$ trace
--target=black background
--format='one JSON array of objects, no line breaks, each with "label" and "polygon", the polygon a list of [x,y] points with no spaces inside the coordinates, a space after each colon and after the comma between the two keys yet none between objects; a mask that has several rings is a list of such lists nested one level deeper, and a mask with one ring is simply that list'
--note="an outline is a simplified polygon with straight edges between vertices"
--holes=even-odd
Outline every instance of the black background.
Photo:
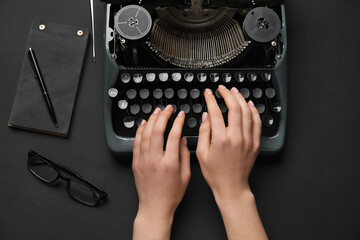
[{"label": "black background", "polygon": [[[125,160],[112,157],[106,146],[102,107],[102,34],[104,23],[104,4],[95,0],[95,10],[97,53],[97,63],[91,62],[91,48],[89,47],[72,122],[69,139],[7,128],[7,124],[13,101],[31,22],[35,18],[53,22],[90,28],[90,13],[88,0],[24,0],[10,1],[0,0],[0,7],[0,182],[0,239],[130,239],[132,235],[132,225],[137,209],[137,197],[130,165]],[[302,1],[288,0],[286,4],[288,31],[288,58],[289,106],[286,142],[282,154],[272,161],[259,160],[252,173],[251,184],[266,231],[271,239],[360,239],[360,149],[359,112],[360,94],[359,64],[360,50],[359,46],[360,0],[332,0]],[[222,221],[211,193],[202,176],[195,156],[192,162],[192,177],[186,194],[176,213],[173,226],[172,239],[226,239]],[[27,151],[32,148],[55,161],[60,162],[74,169],[109,192],[109,202],[98,208],[90,208],[77,203],[68,197],[64,185],[52,188],[36,180],[26,169]]]}]

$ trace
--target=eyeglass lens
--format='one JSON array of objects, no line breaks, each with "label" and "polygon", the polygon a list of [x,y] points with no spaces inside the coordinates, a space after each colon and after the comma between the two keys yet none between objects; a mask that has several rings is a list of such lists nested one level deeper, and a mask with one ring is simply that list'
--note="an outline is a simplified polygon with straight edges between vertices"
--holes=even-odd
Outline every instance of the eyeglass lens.
[{"label": "eyeglass lens", "polygon": [[34,174],[43,181],[51,183],[57,179],[59,173],[47,163],[41,159],[35,156],[32,156],[29,161],[29,165],[30,169],[32,172]]}]

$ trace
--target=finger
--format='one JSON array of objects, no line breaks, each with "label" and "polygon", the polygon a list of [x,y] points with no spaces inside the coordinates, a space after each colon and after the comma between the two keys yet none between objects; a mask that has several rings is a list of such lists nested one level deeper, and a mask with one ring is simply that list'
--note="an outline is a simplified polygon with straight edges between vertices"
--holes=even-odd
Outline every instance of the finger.
[{"label": "finger", "polygon": [[223,97],[228,109],[228,127],[232,133],[237,134],[241,134],[242,119],[241,112],[241,108],[239,104],[239,103],[235,97],[225,86],[221,85],[220,84],[218,89],[221,96]]},{"label": "finger", "polygon": [[211,138],[211,126],[210,122],[208,118],[208,113],[206,112],[205,111],[202,115],[202,120],[201,125],[199,129],[199,133],[198,142],[197,146],[196,153],[198,156],[202,156],[206,158],[207,153],[210,146]]},{"label": "finger", "polygon": [[248,103],[249,106],[252,113],[253,126],[252,130],[252,134],[253,144],[254,148],[258,150],[260,146],[260,141],[262,125],[261,119],[259,113],[257,109],[254,105],[254,103],[250,100]]},{"label": "finger", "polygon": [[140,159],[140,150],[142,138],[143,131],[145,128],[146,122],[147,121],[143,120],[137,130],[136,135],[134,140],[133,149],[133,166],[138,164],[138,162]]},{"label": "finger", "polygon": [[233,87],[231,90],[231,91],[239,103],[241,108],[242,118],[242,130],[244,138],[249,140],[250,142],[252,138],[252,113],[247,103],[242,95],[238,90],[237,88]]},{"label": "finger", "polygon": [[180,111],[177,117],[176,117],[171,130],[169,134],[166,146],[166,150],[165,155],[167,155],[167,158],[170,159],[178,158],[180,149],[179,150],[180,145],[180,141],[184,122],[185,118],[185,114],[184,111]]},{"label": "finger", "polygon": [[151,152],[156,154],[160,153],[163,154],[164,140],[164,135],[168,121],[171,116],[173,112],[173,108],[172,105],[168,105],[162,112],[159,116],[153,128],[152,134],[151,137],[150,150]]},{"label": "finger", "polygon": [[184,137],[181,139],[180,148],[180,169],[182,178],[187,181],[189,180],[191,174],[190,165],[190,152],[188,149],[187,145],[187,141],[186,137]]},{"label": "finger", "polygon": [[225,131],[225,125],[223,117],[218,105],[212,92],[210,89],[206,89],[204,95],[208,110],[209,118],[211,123],[212,129],[211,129],[213,137],[214,136],[218,136],[222,135]]},{"label": "finger", "polygon": [[150,151],[151,136],[153,128],[158,118],[161,111],[160,108],[156,108],[150,117],[143,132],[142,138],[141,149],[140,147],[141,155],[142,156],[148,156]]}]

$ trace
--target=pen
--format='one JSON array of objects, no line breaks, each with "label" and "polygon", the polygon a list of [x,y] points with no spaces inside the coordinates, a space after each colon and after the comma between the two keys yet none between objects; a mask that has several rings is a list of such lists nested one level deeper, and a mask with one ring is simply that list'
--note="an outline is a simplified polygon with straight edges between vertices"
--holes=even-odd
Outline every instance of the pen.
[{"label": "pen", "polygon": [[50,99],[49,93],[48,92],[44,81],[40,72],[40,69],[38,64],[36,60],[35,54],[32,48],[29,48],[28,52],[28,56],[29,58],[32,71],[35,78],[38,79],[47,107],[53,122],[54,122],[56,128],[57,127],[58,127],[57,119],[56,118],[54,109]]}]

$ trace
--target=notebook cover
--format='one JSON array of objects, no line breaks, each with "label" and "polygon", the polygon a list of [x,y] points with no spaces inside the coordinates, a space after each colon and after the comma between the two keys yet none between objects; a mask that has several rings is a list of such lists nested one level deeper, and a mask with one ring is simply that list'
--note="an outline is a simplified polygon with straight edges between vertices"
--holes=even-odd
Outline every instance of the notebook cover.
[{"label": "notebook cover", "polygon": [[[68,134],[73,110],[80,80],[81,73],[86,51],[89,34],[87,29],[53,23],[44,21],[34,20],[31,26],[24,57],[15,97],[8,124],[11,127],[34,131],[66,137]],[[49,114],[38,80],[33,75],[31,70],[30,63],[27,53],[29,46],[34,50],[41,73],[51,99],[58,123],[56,128]],[[40,25],[44,25],[45,27],[42,31]]]}]

